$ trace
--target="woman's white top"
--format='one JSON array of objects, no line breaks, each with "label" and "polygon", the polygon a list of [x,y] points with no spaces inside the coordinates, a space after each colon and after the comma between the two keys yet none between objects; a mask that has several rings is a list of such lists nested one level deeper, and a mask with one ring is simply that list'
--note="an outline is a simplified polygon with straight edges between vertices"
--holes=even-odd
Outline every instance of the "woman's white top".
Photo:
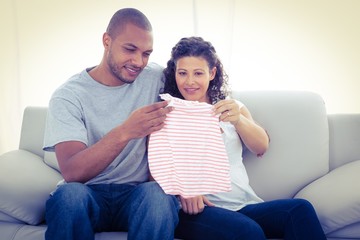
[{"label": "woman's white top", "polygon": [[230,165],[230,170],[231,184],[232,190],[229,192],[225,192],[214,194],[205,195],[210,201],[218,207],[220,207],[231,210],[237,211],[249,204],[263,202],[262,198],[259,198],[249,184],[249,179],[243,161],[242,154],[243,150],[242,143],[238,134],[235,128],[231,123],[227,122],[220,122],[220,125],[223,131],[223,138],[227,152]]}]

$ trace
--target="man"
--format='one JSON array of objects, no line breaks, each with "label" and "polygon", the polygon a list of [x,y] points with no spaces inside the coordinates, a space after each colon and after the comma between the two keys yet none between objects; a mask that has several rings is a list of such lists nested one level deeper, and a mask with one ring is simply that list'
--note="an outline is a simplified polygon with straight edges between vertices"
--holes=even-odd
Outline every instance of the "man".
[{"label": "man", "polygon": [[146,16],[136,9],[127,8],[117,11],[111,19],[103,38],[104,54],[99,66],[87,69],[72,77],[55,91],[50,101],[44,144],[44,150],[55,151],[61,172],[64,178],[64,183],[59,185],[46,204],[46,220],[48,227],[45,237],[50,240],[82,239],[80,240],[94,239],[95,232],[110,231],[128,231],[128,239],[173,239],[175,226],[177,225],[179,205],[175,197],[165,194],[156,182],[148,182],[149,174],[146,152],[146,136],[162,128],[167,114],[171,110],[165,102],[156,102],[162,84],[162,70],[157,64],[148,64],[149,57],[153,50],[152,27]]}]

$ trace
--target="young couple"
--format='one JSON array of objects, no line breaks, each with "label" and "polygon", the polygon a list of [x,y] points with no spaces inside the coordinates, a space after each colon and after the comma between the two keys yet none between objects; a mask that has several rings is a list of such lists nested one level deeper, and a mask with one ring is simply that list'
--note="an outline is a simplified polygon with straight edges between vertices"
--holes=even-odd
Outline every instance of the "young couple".
[{"label": "young couple", "polygon": [[[300,199],[291,199],[263,202],[254,192],[248,182],[248,178],[242,160],[242,141],[253,154],[263,154],[268,147],[269,138],[264,130],[254,122],[248,109],[228,96],[226,75],[213,46],[199,37],[182,38],[173,48],[165,70],[155,64],[148,64],[149,57],[153,49],[152,27],[147,18],[136,9],[127,8],[120,10],[114,14],[103,37],[104,55],[99,65],[85,70],[71,78],[55,91],[50,101],[44,144],[44,150],[55,151],[64,182],[59,185],[47,202],[46,208],[47,240],[63,239],[94,239],[95,232],[112,231],[128,231],[128,239],[171,239],[175,238],[190,239],[258,239],[275,238],[313,240],[326,239],[312,205],[308,201]],[[167,114],[172,109],[167,106],[168,102],[157,102],[159,93],[168,93],[177,98],[214,104],[214,113],[219,115],[222,130],[227,139],[225,148],[232,151],[228,153],[232,188],[231,192],[185,198],[165,194],[156,182],[149,180],[149,172],[146,153],[146,139],[148,135],[162,128]],[[165,75],[165,86],[161,79]]]}]

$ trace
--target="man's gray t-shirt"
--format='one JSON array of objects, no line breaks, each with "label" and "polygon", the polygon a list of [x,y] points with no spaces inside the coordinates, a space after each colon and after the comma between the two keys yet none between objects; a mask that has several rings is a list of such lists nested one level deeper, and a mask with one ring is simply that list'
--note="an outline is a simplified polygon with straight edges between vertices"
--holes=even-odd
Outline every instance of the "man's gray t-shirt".
[{"label": "man's gray t-shirt", "polygon": [[[126,84],[116,87],[111,87],[103,85],[91,78],[86,70],[72,77],[55,91],[50,100],[46,126],[44,140],[44,150],[49,151],[54,151],[54,146],[60,142],[69,141],[81,141],[89,147],[97,142],[113,128],[123,123],[134,110],[153,103],[157,101],[160,90],[163,86],[162,76],[162,68],[158,65],[154,63],[149,63],[142,72],[132,84]],[[121,184],[137,184],[148,180],[149,174],[146,151],[146,138],[132,139],[117,157],[106,169],[93,179],[89,180],[86,184],[108,184],[112,183]]]}]

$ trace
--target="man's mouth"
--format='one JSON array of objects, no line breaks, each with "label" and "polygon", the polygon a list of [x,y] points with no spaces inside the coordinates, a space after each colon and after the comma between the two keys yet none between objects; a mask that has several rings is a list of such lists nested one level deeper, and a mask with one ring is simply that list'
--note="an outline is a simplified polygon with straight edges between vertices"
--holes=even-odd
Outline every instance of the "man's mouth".
[{"label": "man's mouth", "polygon": [[141,68],[129,67],[125,66],[125,68],[130,75],[135,75],[139,74],[139,73],[141,70]]}]

